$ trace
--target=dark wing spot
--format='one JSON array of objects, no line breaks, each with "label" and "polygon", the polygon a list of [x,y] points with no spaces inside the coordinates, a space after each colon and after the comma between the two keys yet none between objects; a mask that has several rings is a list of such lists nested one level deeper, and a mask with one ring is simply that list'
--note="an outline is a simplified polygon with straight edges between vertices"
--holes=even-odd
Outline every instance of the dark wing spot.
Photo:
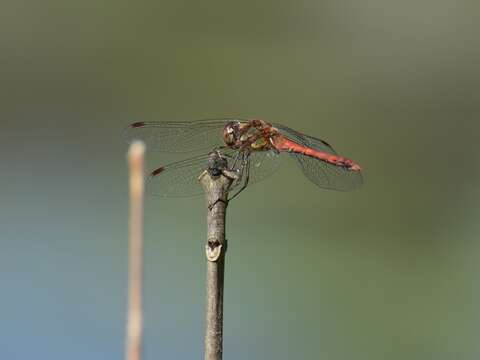
[{"label": "dark wing spot", "polygon": [[160,167],[151,172],[151,176],[155,176],[158,175],[166,169],[162,166],[163,167]]},{"label": "dark wing spot", "polygon": [[129,126],[132,128],[142,127],[146,125],[146,123],[144,122],[137,122],[133,123]]}]

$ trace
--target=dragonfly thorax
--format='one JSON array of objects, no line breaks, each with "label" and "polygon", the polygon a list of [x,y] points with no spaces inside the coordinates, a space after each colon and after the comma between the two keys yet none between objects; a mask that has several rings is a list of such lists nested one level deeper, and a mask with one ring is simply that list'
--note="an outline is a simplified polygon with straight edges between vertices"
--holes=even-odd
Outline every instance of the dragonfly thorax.
[{"label": "dragonfly thorax", "polygon": [[271,148],[270,133],[271,126],[260,120],[252,120],[244,122],[232,121],[225,125],[223,133],[223,138],[226,145],[233,149],[254,151],[267,150]]}]

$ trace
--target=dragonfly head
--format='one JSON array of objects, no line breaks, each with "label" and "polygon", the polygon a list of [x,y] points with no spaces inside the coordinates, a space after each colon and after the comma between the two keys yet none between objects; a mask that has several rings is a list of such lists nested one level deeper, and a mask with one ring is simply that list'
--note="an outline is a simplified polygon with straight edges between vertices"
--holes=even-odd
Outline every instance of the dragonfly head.
[{"label": "dragonfly head", "polygon": [[240,122],[236,121],[229,121],[224,127],[223,134],[223,138],[226,145],[230,147],[234,147],[239,141],[241,136],[241,132],[240,130],[241,126]]}]

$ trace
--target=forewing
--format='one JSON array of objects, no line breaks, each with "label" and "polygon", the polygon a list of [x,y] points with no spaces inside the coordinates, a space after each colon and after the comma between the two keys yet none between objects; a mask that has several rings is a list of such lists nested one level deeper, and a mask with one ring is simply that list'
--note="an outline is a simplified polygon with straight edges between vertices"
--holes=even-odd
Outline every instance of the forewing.
[{"label": "forewing", "polygon": [[278,124],[274,124],[274,127],[278,129],[282,135],[293,141],[305,146],[324,152],[335,155],[337,154],[333,147],[325,141],[305,134],[299,132],[284,125]]},{"label": "forewing", "polygon": [[239,120],[235,119],[222,118],[224,119],[215,119],[199,120],[187,122],[137,122],[130,125],[124,130],[124,135],[128,143],[137,139],[144,141],[147,145],[147,149],[152,149],[165,152],[190,152],[202,150],[209,150],[224,145],[223,138],[223,128],[228,121]]},{"label": "forewing", "polygon": [[360,171],[354,171],[342,166],[331,164],[315,158],[300,154],[290,153],[297,161],[305,176],[315,184],[321,188],[342,191],[350,191],[359,188],[363,182],[363,178]]}]

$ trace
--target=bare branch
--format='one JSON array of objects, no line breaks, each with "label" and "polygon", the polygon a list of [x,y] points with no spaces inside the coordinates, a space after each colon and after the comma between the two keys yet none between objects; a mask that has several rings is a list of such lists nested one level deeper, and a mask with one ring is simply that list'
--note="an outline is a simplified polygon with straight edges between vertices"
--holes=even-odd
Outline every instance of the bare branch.
[{"label": "bare branch", "polygon": [[143,318],[142,298],[143,278],[143,214],[144,192],[144,159],[145,147],[143,143],[138,141],[131,144],[128,154],[130,195],[130,213],[129,236],[129,279],[128,302],[126,346],[126,360],[141,360],[142,350],[142,326]]},{"label": "bare branch", "polygon": [[228,193],[231,185],[234,179],[233,175],[224,168],[218,154],[212,153],[209,165],[209,170],[202,173],[199,178],[206,195],[207,212],[207,243],[205,247],[207,260],[206,301],[206,323],[205,346],[205,360],[221,360],[223,349],[223,300],[224,278],[224,268],[225,252],[227,248],[227,242],[225,238],[225,229],[226,209],[228,201]]}]

